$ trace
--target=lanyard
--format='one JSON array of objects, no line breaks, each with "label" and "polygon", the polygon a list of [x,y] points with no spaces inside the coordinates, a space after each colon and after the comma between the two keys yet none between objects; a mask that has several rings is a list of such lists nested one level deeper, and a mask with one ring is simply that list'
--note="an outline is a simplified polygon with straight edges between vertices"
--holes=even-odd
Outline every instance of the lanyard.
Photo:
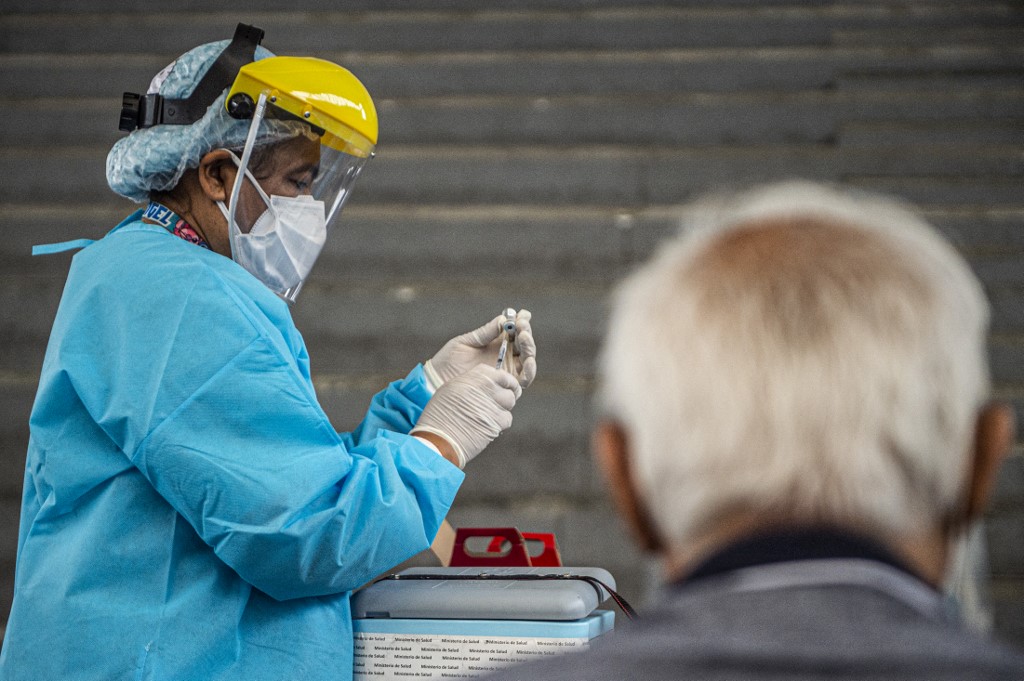
[{"label": "lanyard", "polygon": [[165,228],[171,233],[189,242],[211,251],[208,242],[199,235],[194,228],[172,210],[160,203],[151,201],[143,213],[142,219]]}]

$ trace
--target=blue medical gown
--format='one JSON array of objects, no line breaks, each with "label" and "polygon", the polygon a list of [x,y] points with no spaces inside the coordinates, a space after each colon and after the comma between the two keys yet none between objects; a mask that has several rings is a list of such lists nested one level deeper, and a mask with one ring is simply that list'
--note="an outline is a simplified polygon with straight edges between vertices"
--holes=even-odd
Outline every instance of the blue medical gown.
[{"label": "blue medical gown", "polygon": [[351,434],[337,434],[315,398],[305,346],[284,303],[234,262],[139,221],[136,214],[75,256],[52,332],[31,419],[13,604],[0,669],[1,679],[203,680],[208,679],[349,679],[352,675],[352,630],[348,592],[430,545],[463,479],[462,472],[408,433],[429,397],[421,366],[374,397],[366,418]]}]

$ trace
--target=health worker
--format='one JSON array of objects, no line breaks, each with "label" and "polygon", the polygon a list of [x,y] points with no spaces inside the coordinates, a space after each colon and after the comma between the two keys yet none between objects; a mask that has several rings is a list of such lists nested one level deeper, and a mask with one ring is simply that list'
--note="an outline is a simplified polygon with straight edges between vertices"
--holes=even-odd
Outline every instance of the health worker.
[{"label": "health worker", "polygon": [[147,205],[75,255],[50,338],[31,417],[13,603],[0,662],[0,679],[195,680],[344,679],[353,677],[350,591],[430,545],[464,477],[462,467],[511,424],[511,410],[537,370],[529,312],[518,314],[513,373],[494,369],[502,317],[450,341],[435,356],[375,396],[363,421],[350,433],[337,433],[316,398],[306,348],[289,312],[378,137],[373,100],[356,78],[338,65],[313,58],[276,56],[258,45],[264,32],[241,24],[233,40],[197,46],[159,73],[144,96],[126,94],[120,127],[132,131],[109,152],[106,175],[114,192]]}]

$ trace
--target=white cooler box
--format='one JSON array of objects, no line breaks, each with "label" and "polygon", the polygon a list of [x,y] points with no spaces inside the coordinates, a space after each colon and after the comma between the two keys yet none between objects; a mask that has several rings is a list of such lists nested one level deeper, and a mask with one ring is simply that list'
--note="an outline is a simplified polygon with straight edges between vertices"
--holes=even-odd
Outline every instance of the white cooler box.
[{"label": "white cooler box", "polygon": [[400,572],[396,579],[381,580],[355,594],[352,601],[354,622],[354,675],[355,681],[405,679],[474,679],[513,664],[586,649],[614,627],[614,612],[596,609],[610,594],[593,583],[577,579],[552,578],[548,575],[576,575],[594,578],[615,590],[614,578],[606,571],[598,568],[537,567],[529,568],[468,568],[413,568]]}]

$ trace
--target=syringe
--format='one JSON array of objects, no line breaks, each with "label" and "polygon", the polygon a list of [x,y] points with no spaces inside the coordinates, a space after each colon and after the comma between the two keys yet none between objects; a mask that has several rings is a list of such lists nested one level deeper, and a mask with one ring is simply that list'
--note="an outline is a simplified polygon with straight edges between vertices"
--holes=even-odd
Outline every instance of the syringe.
[{"label": "syringe", "polygon": [[509,345],[515,339],[516,327],[515,320],[517,311],[512,308],[507,308],[504,312],[505,320],[502,324],[502,342],[498,354],[496,365],[496,369],[502,369]]}]

